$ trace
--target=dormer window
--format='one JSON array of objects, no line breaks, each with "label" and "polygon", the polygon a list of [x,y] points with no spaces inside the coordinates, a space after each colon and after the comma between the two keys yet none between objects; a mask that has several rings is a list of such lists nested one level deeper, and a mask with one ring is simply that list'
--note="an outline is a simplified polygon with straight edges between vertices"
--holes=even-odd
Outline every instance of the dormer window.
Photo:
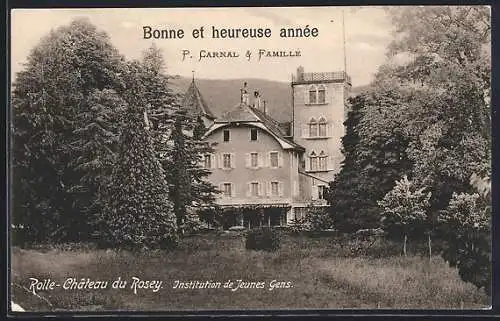
[{"label": "dormer window", "polygon": [[228,142],[230,139],[230,131],[228,130],[224,130],[223,133],[223,140],[224,142]]},{"label": "dormer window", "polygon": [[250,137],[251,141],[256,141],[258,136],[258,132],[257,129],[253,128],[250,131]]}]

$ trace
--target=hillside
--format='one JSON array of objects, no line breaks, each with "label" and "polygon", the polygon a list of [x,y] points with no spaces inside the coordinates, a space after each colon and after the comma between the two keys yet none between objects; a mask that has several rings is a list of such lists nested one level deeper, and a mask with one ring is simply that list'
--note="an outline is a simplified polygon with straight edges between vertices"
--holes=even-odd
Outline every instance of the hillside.
[{"label": "hillside", "polygon": [[[202,79],[196,79],[196,83],[204,98],[213,113],[218,117],[227,111],[231,110],[240,100],[240,89],[246,80],[249,89],[253,92],[253,90],[259,90],[266,102],[267,110],[272,117],[281,122],[291,121],[291,88],[290,83],[266,80],[262,79],[234,79],[224,80]],[[171,80],[174,90],[184,93],[187,89],[191,81],[191,78],[181,77],[176,77]],[[351,93],[356,94],[367,86],[353,88]]]}]

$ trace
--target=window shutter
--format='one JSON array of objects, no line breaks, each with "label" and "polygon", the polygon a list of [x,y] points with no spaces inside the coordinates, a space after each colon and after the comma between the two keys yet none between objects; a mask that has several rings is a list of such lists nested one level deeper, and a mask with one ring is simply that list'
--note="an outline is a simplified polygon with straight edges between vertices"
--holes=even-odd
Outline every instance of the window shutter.
[{"label": "window shutter", "polygon": [[211,159],[211,167],[212,169],[216,168],[216,158],[214,154],[212,154],[210,155]]},{"label": "window shutter", "polygon": [[306,171],[310,171],[311,168],[310,167],[311,160],[310,156],[306,156],[305,159],[305,169]]},{"label": "window shutter", "polygon": [[313,200],[317,200],[318,198],[318,186],[316,185],[311,186],[312,188],[312,198]]},{"label": "window shutter", "polygon": [[217,164],[218,162],[218,168],[223,168],[223,155],[224,154],[220,153],[216,155],[218,156],[216,157],[218,161]]},{"label": "window shutter", "polygon": [[263,196],[263,185],[260,181],[258,184],[258,196]]},{"label": "window shutter", "polygon": [[266,182],[266,196],[268,197],[272,196],[272,189],[271,182],[267,181],[269,182]]},{"label": "window shutter", "polygon": [[327,158],[327,169],[330,170],[335,170],[335,160],[334,156],[331,156]]},{"label": "window shutter", "polygon": [[263,153],[258,153],[258,167],[260,168],[264,167],[264,164]]},{"label": "window shutter", "polygon": [[234,153],[230,153],[230,158],[231,168],[235,168],[235,155]]},{"label": "window shutter", "polygon": [[280,181],[278,187],[278,192],[280,197],[283,197],[284,195],[284,183]]},{"label": "window shutter", "polygon": [[246,197],[250,197],[251,195],[251,184],[249,181],[247,184],[246,195]]},{"label": "window shutter", "polygon": [[245,156],[245,165],[247,168],[251,167],[251,155],[250,153],[246,153]]},{"label": "window shutter", "polygon": [[264,158],[264,167],[270,167],[270,159],[271,155],[270,157],[271,153],[269,152],[265,154],[266,156]]},{"label": "window shutter", "polygon": [[283,167],[283,154],[280,152],[278,152],[278,167]]},{"label": "window shutter", "polygon": [[219,185],[219,191],[223,193],[220,195],[224,196],[223,192],[224,194],[224,184],[222,183],[220,184]]},{"label": "window shutter", "polygon": [[231,183],[231,197],[235,197],[236,195],[236,184]]}]

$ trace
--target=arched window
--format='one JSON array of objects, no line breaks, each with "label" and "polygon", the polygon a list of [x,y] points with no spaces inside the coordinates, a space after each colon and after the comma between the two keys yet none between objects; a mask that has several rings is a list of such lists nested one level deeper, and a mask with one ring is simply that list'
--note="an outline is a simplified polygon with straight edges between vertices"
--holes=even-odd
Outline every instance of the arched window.
[{"label": "arched window", "polygon": [[309,122],[309,137],[317,137],[318,135],[318,124],[314,118],[310,118],[312,119]]},{"label": "arched window", "polygon": [[310,86],[309,91],[309,104],[316,104],[317,102],[317,88],[314,86]]},{"label": "arched window", "polygon": [[320,104],[324,104],[326,101],[326,89],[324,85],[320,85],[318,89],[318,98],[317,103]]},{"label": "arched window", "polygon": [[321,171],[326,171],[327,169],[327,156],[325,152],[323,151],[321,151],[318,157],[319,169]]},{"label": "arched window", "polygon": [[318,158],[315,152],[313,150],[310,154],[309,159],[310,157],[310,170],[313,171],[317,171],[318,169]]},{"label": "arched window", "polygon": [[318,136],[325,137],[327,136],[327,122],[325,118],[323,117],[322,116],[319,120],[318,124],[319,134]]}]

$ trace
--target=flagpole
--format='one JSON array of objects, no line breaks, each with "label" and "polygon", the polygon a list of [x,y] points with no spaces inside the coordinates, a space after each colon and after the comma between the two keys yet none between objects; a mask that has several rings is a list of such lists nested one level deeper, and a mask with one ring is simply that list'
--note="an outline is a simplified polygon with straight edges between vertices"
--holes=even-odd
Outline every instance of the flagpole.
[{"label": "flagpole", "polygon": [[345,74],[347,74],[347,70],[346,53],[346,49],[345,30],[345,19],[344,10],[342,7],[342,30],[343,48],[343,52],[344,66],[344,70]]}]

